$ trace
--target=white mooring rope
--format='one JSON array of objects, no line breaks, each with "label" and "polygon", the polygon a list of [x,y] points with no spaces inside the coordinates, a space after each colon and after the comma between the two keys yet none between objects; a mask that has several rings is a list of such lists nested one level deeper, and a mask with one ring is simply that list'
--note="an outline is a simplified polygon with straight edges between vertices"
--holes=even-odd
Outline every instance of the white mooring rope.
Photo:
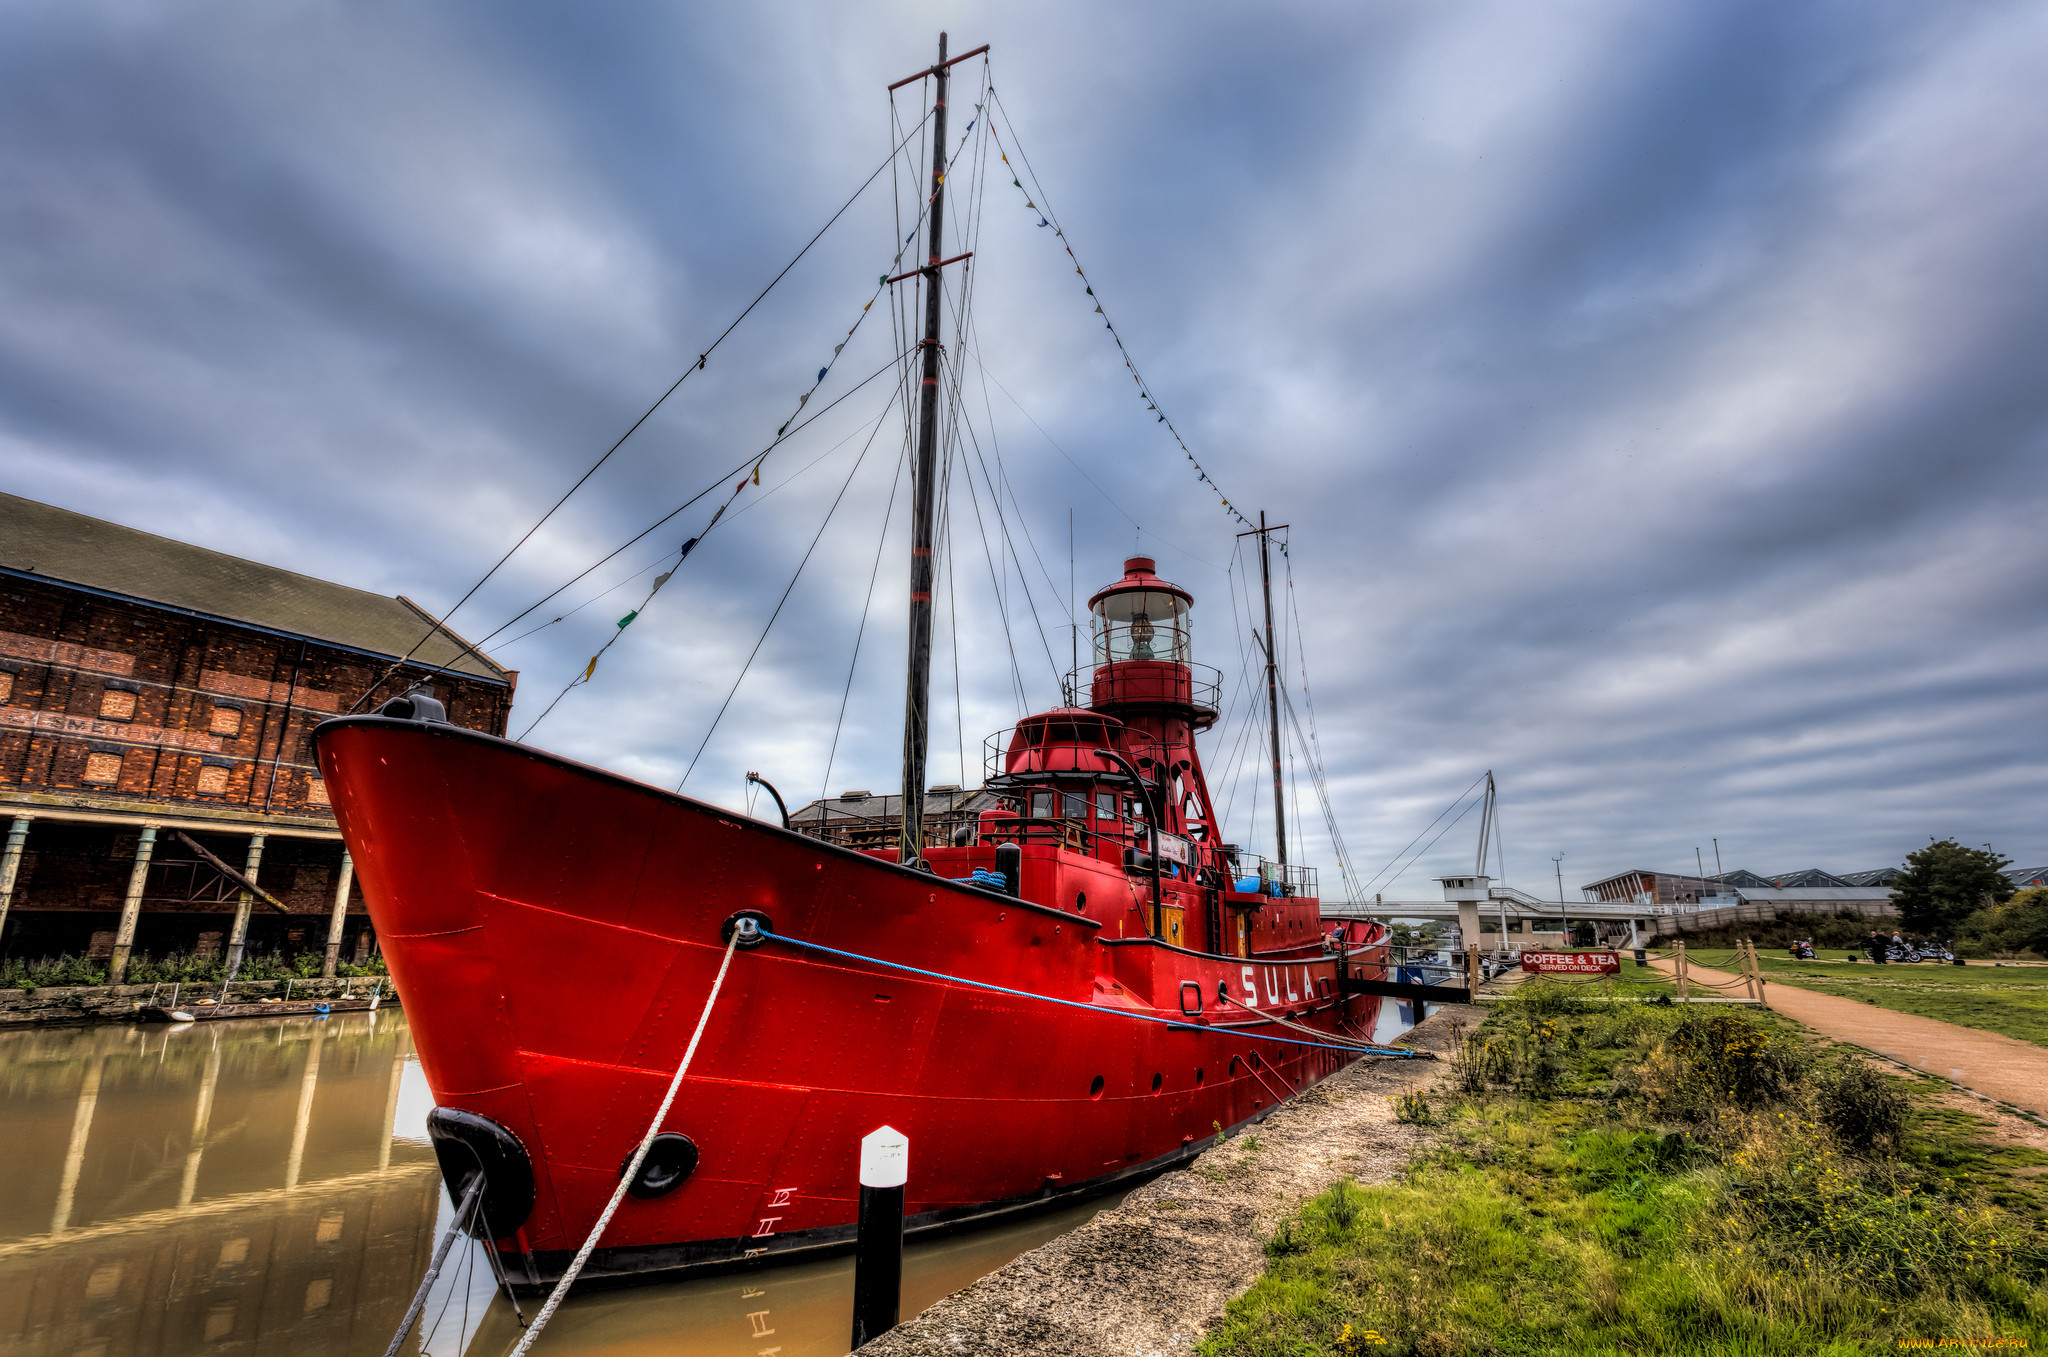
[{"label": "white mooring rope", "polygon": [[736,925],[700,1018],[664,1098],[603,1212],[590,1234],[509,1357],[522,1357],[527,1353],[568,1292],[596,1246],[635,1177],[670,1108],[694,1056],[726,976],[734,952],[743,930]]}]

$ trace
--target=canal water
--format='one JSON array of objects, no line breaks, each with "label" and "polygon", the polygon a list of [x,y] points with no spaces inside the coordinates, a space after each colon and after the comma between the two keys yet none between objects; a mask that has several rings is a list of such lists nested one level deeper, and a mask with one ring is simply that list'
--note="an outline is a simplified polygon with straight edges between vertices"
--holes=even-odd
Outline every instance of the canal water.
[{"label": "canal water", "polygon": [[[453,1214],[424,1127],[432,1102],[399,1010],[381,1012],[156,1026],[101,1026],[0,1033],[0,1357],[172,1357],[279,1353],[381,1355]],[[851,1261],[845,1259],[736,1276],[596,1293],[566,1303],[535,1348],[536,1353],[836,1357],[845,1352],[851,1313]],[[477,1249],[458,1243],[406,1353],[501,1357],[518,1337],[518,1321]],[[1117,1201],[1112,1197],[1028,1221],[912,1247],[906,1257],[902,1312],[907,1317]],[[1393,1003],[1383,1006],[1382,1037],[1400,1031]]]}]

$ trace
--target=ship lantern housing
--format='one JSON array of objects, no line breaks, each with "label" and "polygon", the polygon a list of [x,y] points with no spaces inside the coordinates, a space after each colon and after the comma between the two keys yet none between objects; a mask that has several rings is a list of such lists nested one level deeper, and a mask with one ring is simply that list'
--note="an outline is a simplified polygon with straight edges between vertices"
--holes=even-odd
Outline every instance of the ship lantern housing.
[{"label": "ship lantern housing", "polygon": [[1090,705],[1109,708],[1132,703],[1194,707],[1188,615],[1193,600],[1187,591],[1158,577],[1152,558],[1134,557],[1125,561],[1125,575],[1090,598],[1093,671]]}]

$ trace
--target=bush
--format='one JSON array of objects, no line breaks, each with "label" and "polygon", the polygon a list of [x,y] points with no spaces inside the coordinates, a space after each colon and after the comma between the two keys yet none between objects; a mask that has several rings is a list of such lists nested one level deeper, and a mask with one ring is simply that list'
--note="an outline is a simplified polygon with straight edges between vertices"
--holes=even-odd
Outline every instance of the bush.
[{"label": "bush", "polygon": [[[106,962],[70,955],[32,960],[17,957],[0,959],[0,987],[26,990],[44,987],[99,986],[107,984],[108,968]],[[151,985],[219,983],[225,975],[223,958],[175,951],[159,958],[140,952],[131,957],[124,983]],[[237,982],[309,979],[320,976],[324,966],[324,951],[307,950],[291,954],[248,953],[236,977]],[[345,978],[384,976],[389,972],[380,954],[364,965],[338,964],[335,975]]]},{"label": "bush", "polygon": [[106,984],[107,964],[102,961],[67,954],[56,958],[45,957],[31,962],[22,958],[10,958],[0,964],[0,986],[25,990],[46,987],[95,986]]},{"label": "bush", "polygon": [[1810,940],[1823,949],[1860,949],[1874,927],[1888,936],[1903,925],[1896,915],[1869,916],[1848,909],[1831,914],[1781,912],[1773,922],[1738,922],[1706,929],[1684,930],[1678,935],[1691,947],[1717,948],[1732,947],[1741,939],[1750,939],[1763,951],[1784,950],[1795,940]]},{"label": "bush", "polygon": [[1798,1078],[1803,1057],[1798,1048],[1775,1040],[1755,1024],[1738,1015],[1686,1013],[1642,1060],[1617,1072],[1618,1091],[1642,1102],[1657,1117],[1689,1124],[1716,1122],[1726,1111],[1751,1112],[1788,1098]]},{"label": "bush", "polygon": [[1839,1059],[1822,1066],[1815,1081],[1815,1107],[1819,1120],[1850,1149],[1864,1154],[1880,1147],[1897,1147],[1904,1133],[1910,1101],[1896,1079],[1883,1075],[1857,1059]]},{"label": "bush", "polygon": [[1823,1139],[1798,1134],[1812,1125],[1804,1123],[1753,1137],[1731,1161],[1738,1171],[1738,1221],[1788,1268],[1830,1270],[1846,1284],[1864,1287],[1886,1296],[1906,1297],[1945,1287],[1981,1290],[1986,1280],[2007,1275],[2037,1282],[2043,1274],[2039,1247],[2014,1228],[2010,1219],[1968,1200],[1933,1197],[1904,1182],[1889,1165],[1856,1162]]},{"label": "bush", "polygon": [[141,984],[207,984],[216,982],[222,977],[223,963],[219,957],[173,952],[161,958],[139,955],[132,959],[128,973],[129,982]]},{"label": "bush", "polygon": [[2033,888],[2018,893],[2005,902],[1974,911],[1959,927],[1956,946],[1970,955],[2012,955],[2024,952],[2048,954],[2048,888]]},{"label": "bush", "polygon": [[1392,1100],[1395,1108],[1395,1121],[1402,1124],[1431,1125],[1434,1119],[1427,1097],[1418,1091],[1395,1096]]}]

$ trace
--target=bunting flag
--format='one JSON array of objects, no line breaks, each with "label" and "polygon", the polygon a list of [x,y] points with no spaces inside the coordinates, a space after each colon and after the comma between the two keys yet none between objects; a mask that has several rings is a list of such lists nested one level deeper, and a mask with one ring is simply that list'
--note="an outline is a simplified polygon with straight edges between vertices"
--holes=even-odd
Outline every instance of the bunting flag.
[{"label": "bunting flag", "polygon": [[988,134],[996,141],[1002,164],[1013,171],[1013,186],[1017,188],[1026,210],[1039,215],[1038,227],[1052,229],[1074,266],[1076,275],[1083,281],[1085,295],[1095,300],[1094,313],[1103,316],[1106,330],[1110,333],[1132,376],[1140,397],[1148,402],[1147,410],[1157,414],[1156,422],[1165,426],[1196,471],[1200,483],[1207,485],[1215,492],[1222,506],[1231,517],[1248,528],[1255,526],[1223,493],[1197,460],[1185,440],[1159,405],[1138,371],[1122,339],[1101,303],[1071,246],[1065,239],[1063,229],[1051,221],[1049,211],[1039,206],[1022,183],[1017,166],[1010,161],[992,124]]},{"label": "bunting flag", "polygon": [[639,614],[639,609],[634,609],[623,617],[615,624],[618,628],[622,629],[631,623]]},{"label": "bunting flag", "polygon": [[[904,258],[925,223],[922,211],[898,249],[889,270],[878,274],[875,292],[866,302],[841,341],[834,346],[827,364],[819,368],[810,388],[799,395],[796,409],[776,430],[776,440],[782,440],[797,422],[797,417],[827,377],[853,336],[892,277],[902,275]],[[944,184],[966,143],[967,135],[978,119],[971,119],[936,182],[939,186]],[[752,484],[759,485],[759,463],[755,466]],[[925,201],[926,211],[938,192],[937,187]]]},{"label": "bunting flag", "polygon": [[581,680],[587,683],[593,675],[598,662],[598,657],[594,654],[590,659]]}]

